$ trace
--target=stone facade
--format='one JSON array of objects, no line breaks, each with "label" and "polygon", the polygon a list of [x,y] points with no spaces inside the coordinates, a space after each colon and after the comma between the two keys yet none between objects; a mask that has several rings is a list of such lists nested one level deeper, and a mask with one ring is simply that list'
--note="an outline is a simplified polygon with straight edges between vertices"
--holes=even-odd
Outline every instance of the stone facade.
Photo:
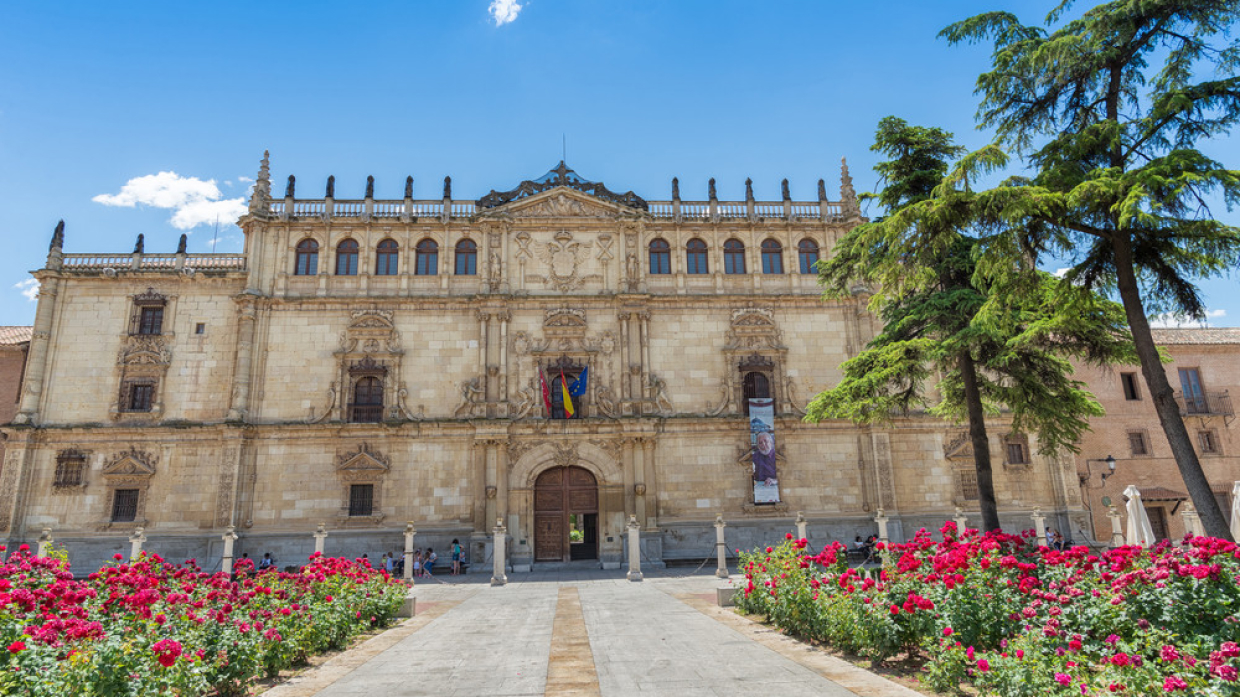
[{"label": "stone facade", "polygon": [[[551,533],[538,521],[549,504],[536,483],[556,467],[582,468],[593,478],[593,518],[574,519],[598,544],[591,552],[604,566],[622,562],[623,524],[636,515],[650,560],[699,560],[714,554],[714,516],[728,520],[728,546],[744,548],[782,535],[804,511],[815,543],[873,533],[879,508],[892,519],[891,536],[942,523],[959,506],[971,510],[971,460],[956,438],[962,429],[922,415],[877,428],[801,422],[806,399],[840,379],[839,363],[856,354],[877,329],[863,294],[825,303],[799,252],[825,256],[843,233],[862,220],[845,167],[838,201],[828,201],[821,181],[816,201],[718,201],[687,201],[648,201],[582,179],[562,165],[544,177],[473,201],[452,200],[448,181],[441,200],[414,200],[411,180],[401,200],[336,200],[333,181],[324,199],[297,198],[291,176],[284,199],[273,198],[265,158],[248,214],[239,221],[246,238],[243,254],[64,254],[59,227],[45,266],[24,389],[0,480],[0,539],[27,541],[49,526],[83,569],[127,548],[127,535],[141,525],[157,552],[217,561],[225,526],[238,527],[238,554],[269,552],[291,564],[314,549],[310,532],[325,522],[328,554],[377,555],[399,548],[406,520],[417,525],[417,544],[442,550],[459,537],[476,569],[485,566],[490,529],[502,518],[510,532],[514,567],[528,567]],[[998,499],[1008,527],[1027,527],[1032,508],[1085,525],[1071,458],[1006,458],[1003,421],[992,422]],[[781,504],[754,505],[744,394],[760,382],[775,401]],[[590,376],[575,419],[547,418],[539,376],[575,375],[588,366]]]},{"label": "stone facade", "polygon": [[[1091,421],[1091,430],[1082,441],[1077,466],[1082,494],[1087,505],[1096,539],[1109,541],[1111,528],[1104,497],[1122,513],[1126,499],[1121,493],[1131,484],[1139,489],[1157,536],[1179,539],[1187,532],[1183,513],[1191,503],[1137,366],[1118,366],[1107,370],[1085,369],[1080,374],[1108,413]],[[1231,399],[1240,393],[1240,328],[1156,329],[1153,337],[1172,359],[1164,367],[1177,395],[1189,434],[1193,437],[1203,469],[1226,515],[1230,521],[1233,484],[1240,479],[1240,433]],[[1191,382],[1195,373],[1202,390],[1196,398]],[[1115,459],[1115,474],[1110,474],[1106,458]],[[1189,398],[1185,400],[1184,379],[1190,380]],[[1182,379],[1181,371],[1194,371]]]},{"label": "stone facade", "polygon": [[[0,424],[8,424],[17,413],[18,401],[21,390],[21,385],[32,328],[28,326],[0,326]],[[0,435],[0,467],[3,467],[5,440]]]}]

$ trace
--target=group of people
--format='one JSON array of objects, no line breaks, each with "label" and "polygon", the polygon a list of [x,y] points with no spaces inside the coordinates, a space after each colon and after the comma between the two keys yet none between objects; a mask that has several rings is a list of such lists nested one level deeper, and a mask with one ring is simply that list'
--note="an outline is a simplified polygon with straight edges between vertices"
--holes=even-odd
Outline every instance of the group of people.
[{"label": "group of people", "polygon": [[[432,577],[438,556],[431,547],[427,547],[425,552],[420,548],[414,550],[412,557],[412,576],[416,578]],[[387,552],[383,558],[383,567],[389,574],[398,575],[404,575],[404,555]],[[451,546],[452,575],[462,574],[463,549],[458,540],[453,538]]]},{"label": "group of people", "polygon": [[863,541],[860,535],[856,536],[853,544],[853,548],[857,555],[862,557],[862,563],[871,563],[877,561],[875,554],[875,547],[878,541],[877,535],[872,534]]}]

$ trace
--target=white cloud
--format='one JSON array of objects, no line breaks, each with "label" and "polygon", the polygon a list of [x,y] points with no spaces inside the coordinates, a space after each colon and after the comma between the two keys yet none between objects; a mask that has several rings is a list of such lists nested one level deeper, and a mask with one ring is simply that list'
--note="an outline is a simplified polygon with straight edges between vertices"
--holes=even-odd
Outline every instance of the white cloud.
[{"label": "white cloud", "polygon": [[489,12],[497,26],[501,26],[507,23],[514,21],[523,7],[517,0],[492,0],[488,8]]},{"label": "white cloud", "polygon": [[251,178],[243,176],[239,176],[238,178],[237,176],[238,181],[246,183],[253,183],[255,180]]},{"label": "white cloud", "polygon": [[124,207],[148,206],[156,208],[171,209],[174,213],[170,221],[173,226],[183,231],[202,225],[214,224],[216,220],[232,225],[247,209],[244,198],[224,199],[214,179],[204,181],[194,177],[183,177],[171,171],[134,178],[128,181],[117,194],[103,194],[93,197],[93,201],[109,206]]},{"label": "white cloud", "polygon": [[1070,271],[1072,267],[1064,267],[1060,268],[1053,272],[1053,276],[1060,279],[1064,278],[1069,271]]},{"label": "white cloud", "polygon": [[36,302],[38,295],[40,283],[36,278],[27,279],[13,285],[13,287],[17,289],[31,302]]},{"label": "white cloud", "polygon": [[1211,319],[1220,319],[1226,316],[1226,309],[1217,309],[1215,310],[1206,310],[1204,320],[1195,320],[1179,314],[1167,313],[1150,317],[1151,328],[1202,328],[1209,327]]}]

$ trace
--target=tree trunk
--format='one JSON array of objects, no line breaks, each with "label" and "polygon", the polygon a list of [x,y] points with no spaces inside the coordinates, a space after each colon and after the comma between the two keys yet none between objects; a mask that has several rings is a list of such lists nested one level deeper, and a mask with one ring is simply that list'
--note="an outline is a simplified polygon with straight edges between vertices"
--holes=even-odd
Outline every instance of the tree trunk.
[{"label": "tree trunk", "polygon": [[1147,388],[1185,485],[1208,536],[1232,540],[1228,525],[1207,480],[1175,399],[1147,320],[1134,270],[1129,236],[1117,231],[1113,244],[1118,289],[1127,317]]},{"label": "tree trunk", "polygon": [[970,438],[973,449],[979,499],[982,518],[982,530],[987,532],[1001,529],[994,490],[992,469],[988,438],[984,420],[985,416],[977,381],[976,366],[969,352],[964,352],[959,355],[958,364],[961,372],[964,391]]}]

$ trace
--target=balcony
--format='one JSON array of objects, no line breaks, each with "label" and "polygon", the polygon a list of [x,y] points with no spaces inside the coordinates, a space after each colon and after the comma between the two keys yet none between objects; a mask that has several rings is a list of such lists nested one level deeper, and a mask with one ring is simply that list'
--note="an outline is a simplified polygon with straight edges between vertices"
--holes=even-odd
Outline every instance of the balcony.
[{"label": "balcony", "polygon": [[349,421],[356,423],[380,423],[383,419],[383,405],[363,404],[349,404]]},{"label": "balcony", "polygon": [[1233,416],[1234,412],[1228,391],[1220,392],[1205,392],[1199,395],[1185,397],[1183,394],[1177,394],[1175,398],[1182,416]]}]

